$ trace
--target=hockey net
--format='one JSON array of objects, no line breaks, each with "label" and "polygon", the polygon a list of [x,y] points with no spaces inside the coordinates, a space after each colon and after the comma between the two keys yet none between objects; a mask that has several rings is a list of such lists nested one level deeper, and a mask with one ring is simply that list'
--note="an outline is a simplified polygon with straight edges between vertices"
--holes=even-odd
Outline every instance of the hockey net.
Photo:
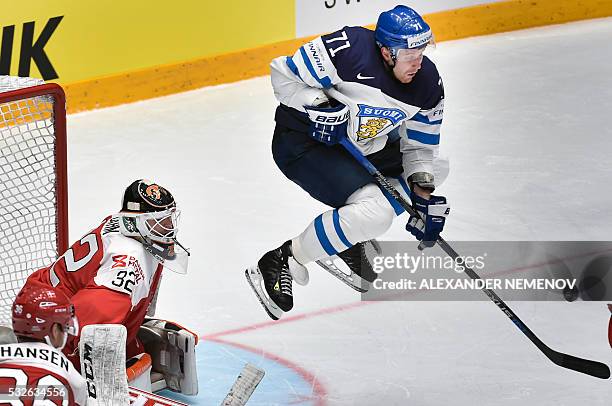
[{"label": "hockey net", "polygon": [[0,76],[0,325],[11,325],[11,305],[28,275],[34,271],[50,264],[67,249],[67,200],[65,96],[60,86],[55,84],[44,84],[43,80],[6,76]]}]

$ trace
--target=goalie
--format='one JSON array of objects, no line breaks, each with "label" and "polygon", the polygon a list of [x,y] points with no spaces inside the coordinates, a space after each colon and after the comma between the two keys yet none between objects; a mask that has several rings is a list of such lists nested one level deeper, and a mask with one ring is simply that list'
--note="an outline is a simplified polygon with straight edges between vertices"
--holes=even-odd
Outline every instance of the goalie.
[{"label": "goalie", "polygon": [[[58,289],[72,300],[81,328],[93,324],[121,324],[127,328],[126,350],[129,385],[148,391],[167,388],[188,395],[197,395],[198,388],[195,364],[195,348],[198,336],[172,322],[145,318],[154,316],[155,304],[163,269],[169,269],[182,274],[186,274],[189,252],[177,240],[179,212],[172,194],[160,185],[147,180],[137,180],[128,186],[125,191],[120,212],[104,219],[101,224],[76,242],[51,266],[38,270],[29,277],[24,288],[39,283]],[[79,368],[79,335],[68,339],[64,352],[75,366]]]}]

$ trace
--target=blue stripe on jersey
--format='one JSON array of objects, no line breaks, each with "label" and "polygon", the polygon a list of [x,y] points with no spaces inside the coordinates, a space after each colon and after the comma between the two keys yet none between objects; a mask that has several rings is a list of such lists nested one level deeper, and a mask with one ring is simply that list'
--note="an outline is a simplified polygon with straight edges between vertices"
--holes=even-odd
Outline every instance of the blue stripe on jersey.
[{"label": "blue stripe on jersey", "polygon": [[297,76],[301,79],[303,79],[301,77],[298,69],[292,58],[293,57],[287,56],[286,59],[286,63],[290,70]]},{"label": "blue stripe on jersey", "polygon": [[430,134],[408,129],[407,134],[408,138],[419,142],[424,144],[431,145],[439,145],[440,135],[438,134]]},{"label": "blue stripe on jersey", "polygon": [[348,248],[352,247],[353,244],[350,243],[344,233],[341,227],[340,222],[338,209],[333,210],[333,222],[335,230],[339,238],[346,247]]},{"label": "blue stripe on jersey", "polygon": [[441,124],[443,120],[442,119],[433,121],[430,121],[428,117],[422,114],[418,113],[417,113],[410,119],[421,123],[433,125]]},{"label": "blue stripe on jersey", "polygon": [[315,78],[323,87],[327,89],[332,87],[331,79],[328,77],[319,78],[316,73],[314,68],[303,46],[300,48],[300,52],[306,66],[311,76]]},{"label": "blue stripe on jersey", "polygon": [[322,213],[314,220],[315,231],[321,245],[327,254],[330,256],[337,254],[337,251],[335,250],[326,234],[322,219]]},{"label": "blue stripe on jersey", "polygon": [[382,192],[387,199],[394,210],[396,215],[398,216],[404,212],[404,208],[400,205],[400,203],[395,200],[391,194],[382,187],[379,184],[379,187]]}]

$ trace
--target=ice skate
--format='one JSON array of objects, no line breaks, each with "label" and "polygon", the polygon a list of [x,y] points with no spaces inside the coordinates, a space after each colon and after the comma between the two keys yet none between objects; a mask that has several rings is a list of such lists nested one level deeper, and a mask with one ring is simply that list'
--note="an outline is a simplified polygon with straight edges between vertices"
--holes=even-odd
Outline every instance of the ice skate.
[{"label": "ice skate", "polygon": [[292,285],[292,278],[289,268],[289,262],[291,255],[291,242],[287,241],[280,247],[274,250],[268,252],[259,260],[257,265],[247,269],[245,273],[247,279],[251,287],[266,311],[272,319],[277,320],[281,317],[283,313],[291,310],[293,306]]},{"label": "ice skate", "polygon": [[317,261],[317,264],[326,270],[356,291],[363,293],[368,291],[371,283],[377,278],[377,274],[373,271],[372,266],[366,254],[366,244],[369,243],[378,254],[381,252],[380,245],[374,240],[363,243],[359,243],[348,249],[336,255]]}]

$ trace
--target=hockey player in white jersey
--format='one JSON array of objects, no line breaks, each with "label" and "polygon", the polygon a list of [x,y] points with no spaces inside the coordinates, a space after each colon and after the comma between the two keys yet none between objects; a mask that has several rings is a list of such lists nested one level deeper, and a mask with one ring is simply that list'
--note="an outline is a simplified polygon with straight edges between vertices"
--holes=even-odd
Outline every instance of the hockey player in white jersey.
[{"label": "hockey player in white jersey", "polygon": [[431,194],[447,175],[448,167],[438,156],[444,97],[442,81],[433,62],[423,54],[434,42],[431,29],[416,11],[406,6],[398,6],[380,14],[375,31],[360,27],[347,27],[307,42],[292,56],[276,58],[271,64],[271,78],[275,95],[280,102],[275,115],[276,124],[272,144],[273,158],[283,174],[319,201],[333,208],[316,217],[302,233],[264,255],[257,264],[246,271],[247,279],[270,316],[275,320],[293,307],[292,281],[307,284],[308,274],[304,265],[333,256],[341,258],[354,274],[371,283],[377,276],[369,266],[361,266],[365,243],[383,234],[403,210],[385,191],[378,187],[372,177],[338,142],[346,137],[412,202],[420,217],[410,217],[406,229],[426,246],[433,245],[443,228],[449,208],[445,198]]},{"label": "hockey player in white jersey", "polygon": [[21,291],[15,300],[12,309],[12,327],[19,343],[0,345],[0,392],[3,400],[9,400],[10,404],[30,405],[43,404],[86,405],[88,396],[86,381],[62,352],[69,335],[78,335],[78,325],[71,300],[59,290],[41,285],[35,285]]}]

